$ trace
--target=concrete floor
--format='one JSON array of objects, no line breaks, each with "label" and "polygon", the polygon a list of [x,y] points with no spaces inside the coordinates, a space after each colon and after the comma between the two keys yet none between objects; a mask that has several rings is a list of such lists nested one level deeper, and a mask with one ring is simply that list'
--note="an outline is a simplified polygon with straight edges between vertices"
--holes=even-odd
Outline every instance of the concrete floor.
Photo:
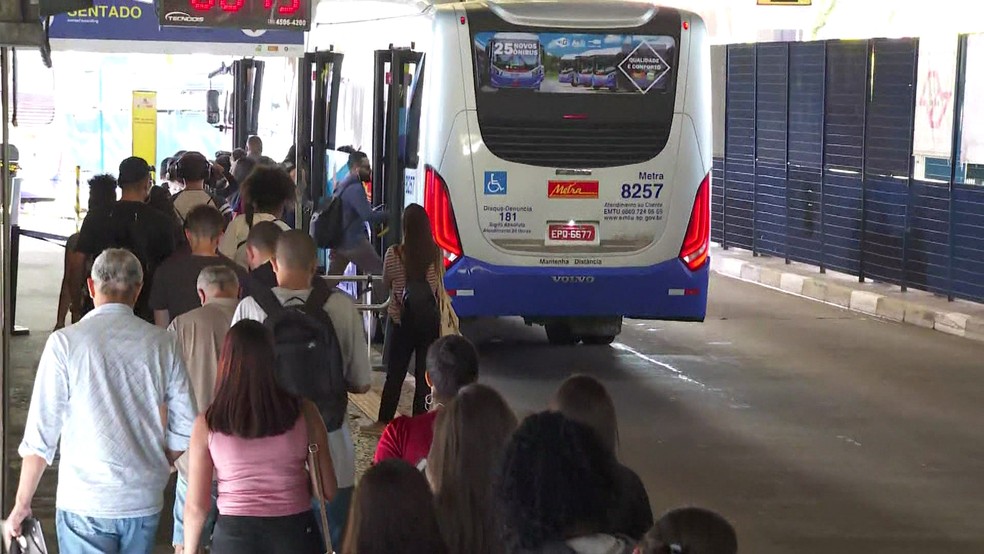
[{"label": "concrete floor", "polygon": [[[984,439],[979,427],[984,418],[984,345],[909,326],[883,322],[741,282],[713,276],[708,322],[701,324],[629,322],[615,347],[549,347],[541,329],[526,328],[518,320],[482,321],[465,329],[481,345],[483,381],[500,389],[520,415],[541,409],[559,382],[572,373],[594,374],[607,384],[619,407],[622,461],[637,470],[645,482],[656,514],[680,505],[699,505],[722,511],[738,528],[742,553],[984,553]],[[7,441],[8,456],[15,452],[32,383],[33,366],[55,317],[55,288],[60,278],[60,248],[25,241],[18,323],[32,327],[31,337],[15,339],[12,423]],[[54,481],[51,471],[35,509],[44,518],[51,505]],[[8,486],[15,484],[19,461],[13,454],[8,471]]]},{"label": "concrete floor", "polygon": [[500,389],[520,414],[541,409],[561,380],[573,373],[586,373],[604,380],[618,404],[622,461],[637,471],[645,482],[656,514],[681,505],[701,505],[724,513],[738,528],[742,553],[984,553],[984,433],[984,345],[897,323],[888,323],[716,275],[711,284],[710,313],[705,324],[630,322],[614,347],[545,347],[542,331],[523,327],[518,321],[501,321],[476,333],[482,341],[482,380]]}]

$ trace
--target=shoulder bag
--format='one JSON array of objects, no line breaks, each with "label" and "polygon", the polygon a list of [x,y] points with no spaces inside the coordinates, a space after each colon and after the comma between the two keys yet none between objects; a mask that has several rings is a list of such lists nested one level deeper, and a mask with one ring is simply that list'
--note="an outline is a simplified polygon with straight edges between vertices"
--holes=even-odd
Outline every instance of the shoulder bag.
[{"label": "shoulder bag", "polygon": [[322,536],[326,554],[332,554],[333,551],[329,529],[326,504],[318,460],[319,447],[314,430],[320,427],[325,430],[325,437],[327,432],[323,421],[314,405],[308,402],[303,402],[302,409],[306,423],[308,439],[308,471],[310,476],[313,495],[318,502]]}]

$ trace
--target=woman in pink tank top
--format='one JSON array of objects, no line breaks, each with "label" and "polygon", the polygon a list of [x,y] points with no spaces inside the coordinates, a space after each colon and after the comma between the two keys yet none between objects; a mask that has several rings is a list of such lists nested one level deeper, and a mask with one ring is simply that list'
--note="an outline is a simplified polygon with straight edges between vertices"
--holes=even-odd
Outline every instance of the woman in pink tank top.
[{"label": "woman in pink tank top", "polygon": [[275,361],[272,335],[261,323],[243,319],[228,331],[220,358],[215,397],[207,411],[196,419],[189,449],[190,465],[188,494],[184,513],[185,529],[184,539],[185,551],[191,554],[200,542],[203,524],[211,504],[210,492],[213,475],[218,484],[218,516],[211,544],[211,553],[318,554],[324,550],[311,506],[312,490],[307,465],[308,446],[312,441],[318,445],[321,486],[326,498],[333,498],[336,488],[335,475],[329,453],[326,432],[322,424],[309,431],[305,421],[305,411],[317,421],[320,417],[315,406],[290,395],[277,386],[274,375]]}]

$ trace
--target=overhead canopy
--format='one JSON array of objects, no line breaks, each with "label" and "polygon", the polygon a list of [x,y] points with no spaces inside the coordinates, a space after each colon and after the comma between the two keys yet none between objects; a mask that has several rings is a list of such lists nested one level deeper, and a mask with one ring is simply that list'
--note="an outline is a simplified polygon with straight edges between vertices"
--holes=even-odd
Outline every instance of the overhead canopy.
[{"label": "overhead canopy", "polygon": [[53,49],[90,51],[113,53],[206,54],[244,56],[302,56],[304,49],[304,33],[300,31],[269,30],[255,31],[226,28],[193,29],[174,27],[160,27],[153,3],[130,0],[96,0],[93,7],[54,16],[51,26],[50,37]]}]

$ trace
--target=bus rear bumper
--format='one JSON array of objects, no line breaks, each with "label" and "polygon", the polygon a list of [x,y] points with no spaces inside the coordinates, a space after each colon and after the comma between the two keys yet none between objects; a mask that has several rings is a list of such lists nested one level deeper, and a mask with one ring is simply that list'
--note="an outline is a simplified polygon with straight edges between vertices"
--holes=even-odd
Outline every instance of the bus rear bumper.
[{"label": "bus rear bumper", "polygon": [[646,267],[624,268],[572,267],[520,267],[491,265],[465,256],[446,275],[445,285],[453,298],[454,308],[460,317],[521,316],[528,318],[571,317],[602,317],[619,316],[643,319],[703,321],[706,311],[709,270],[709,263],[694,273],[677,259]]}]

